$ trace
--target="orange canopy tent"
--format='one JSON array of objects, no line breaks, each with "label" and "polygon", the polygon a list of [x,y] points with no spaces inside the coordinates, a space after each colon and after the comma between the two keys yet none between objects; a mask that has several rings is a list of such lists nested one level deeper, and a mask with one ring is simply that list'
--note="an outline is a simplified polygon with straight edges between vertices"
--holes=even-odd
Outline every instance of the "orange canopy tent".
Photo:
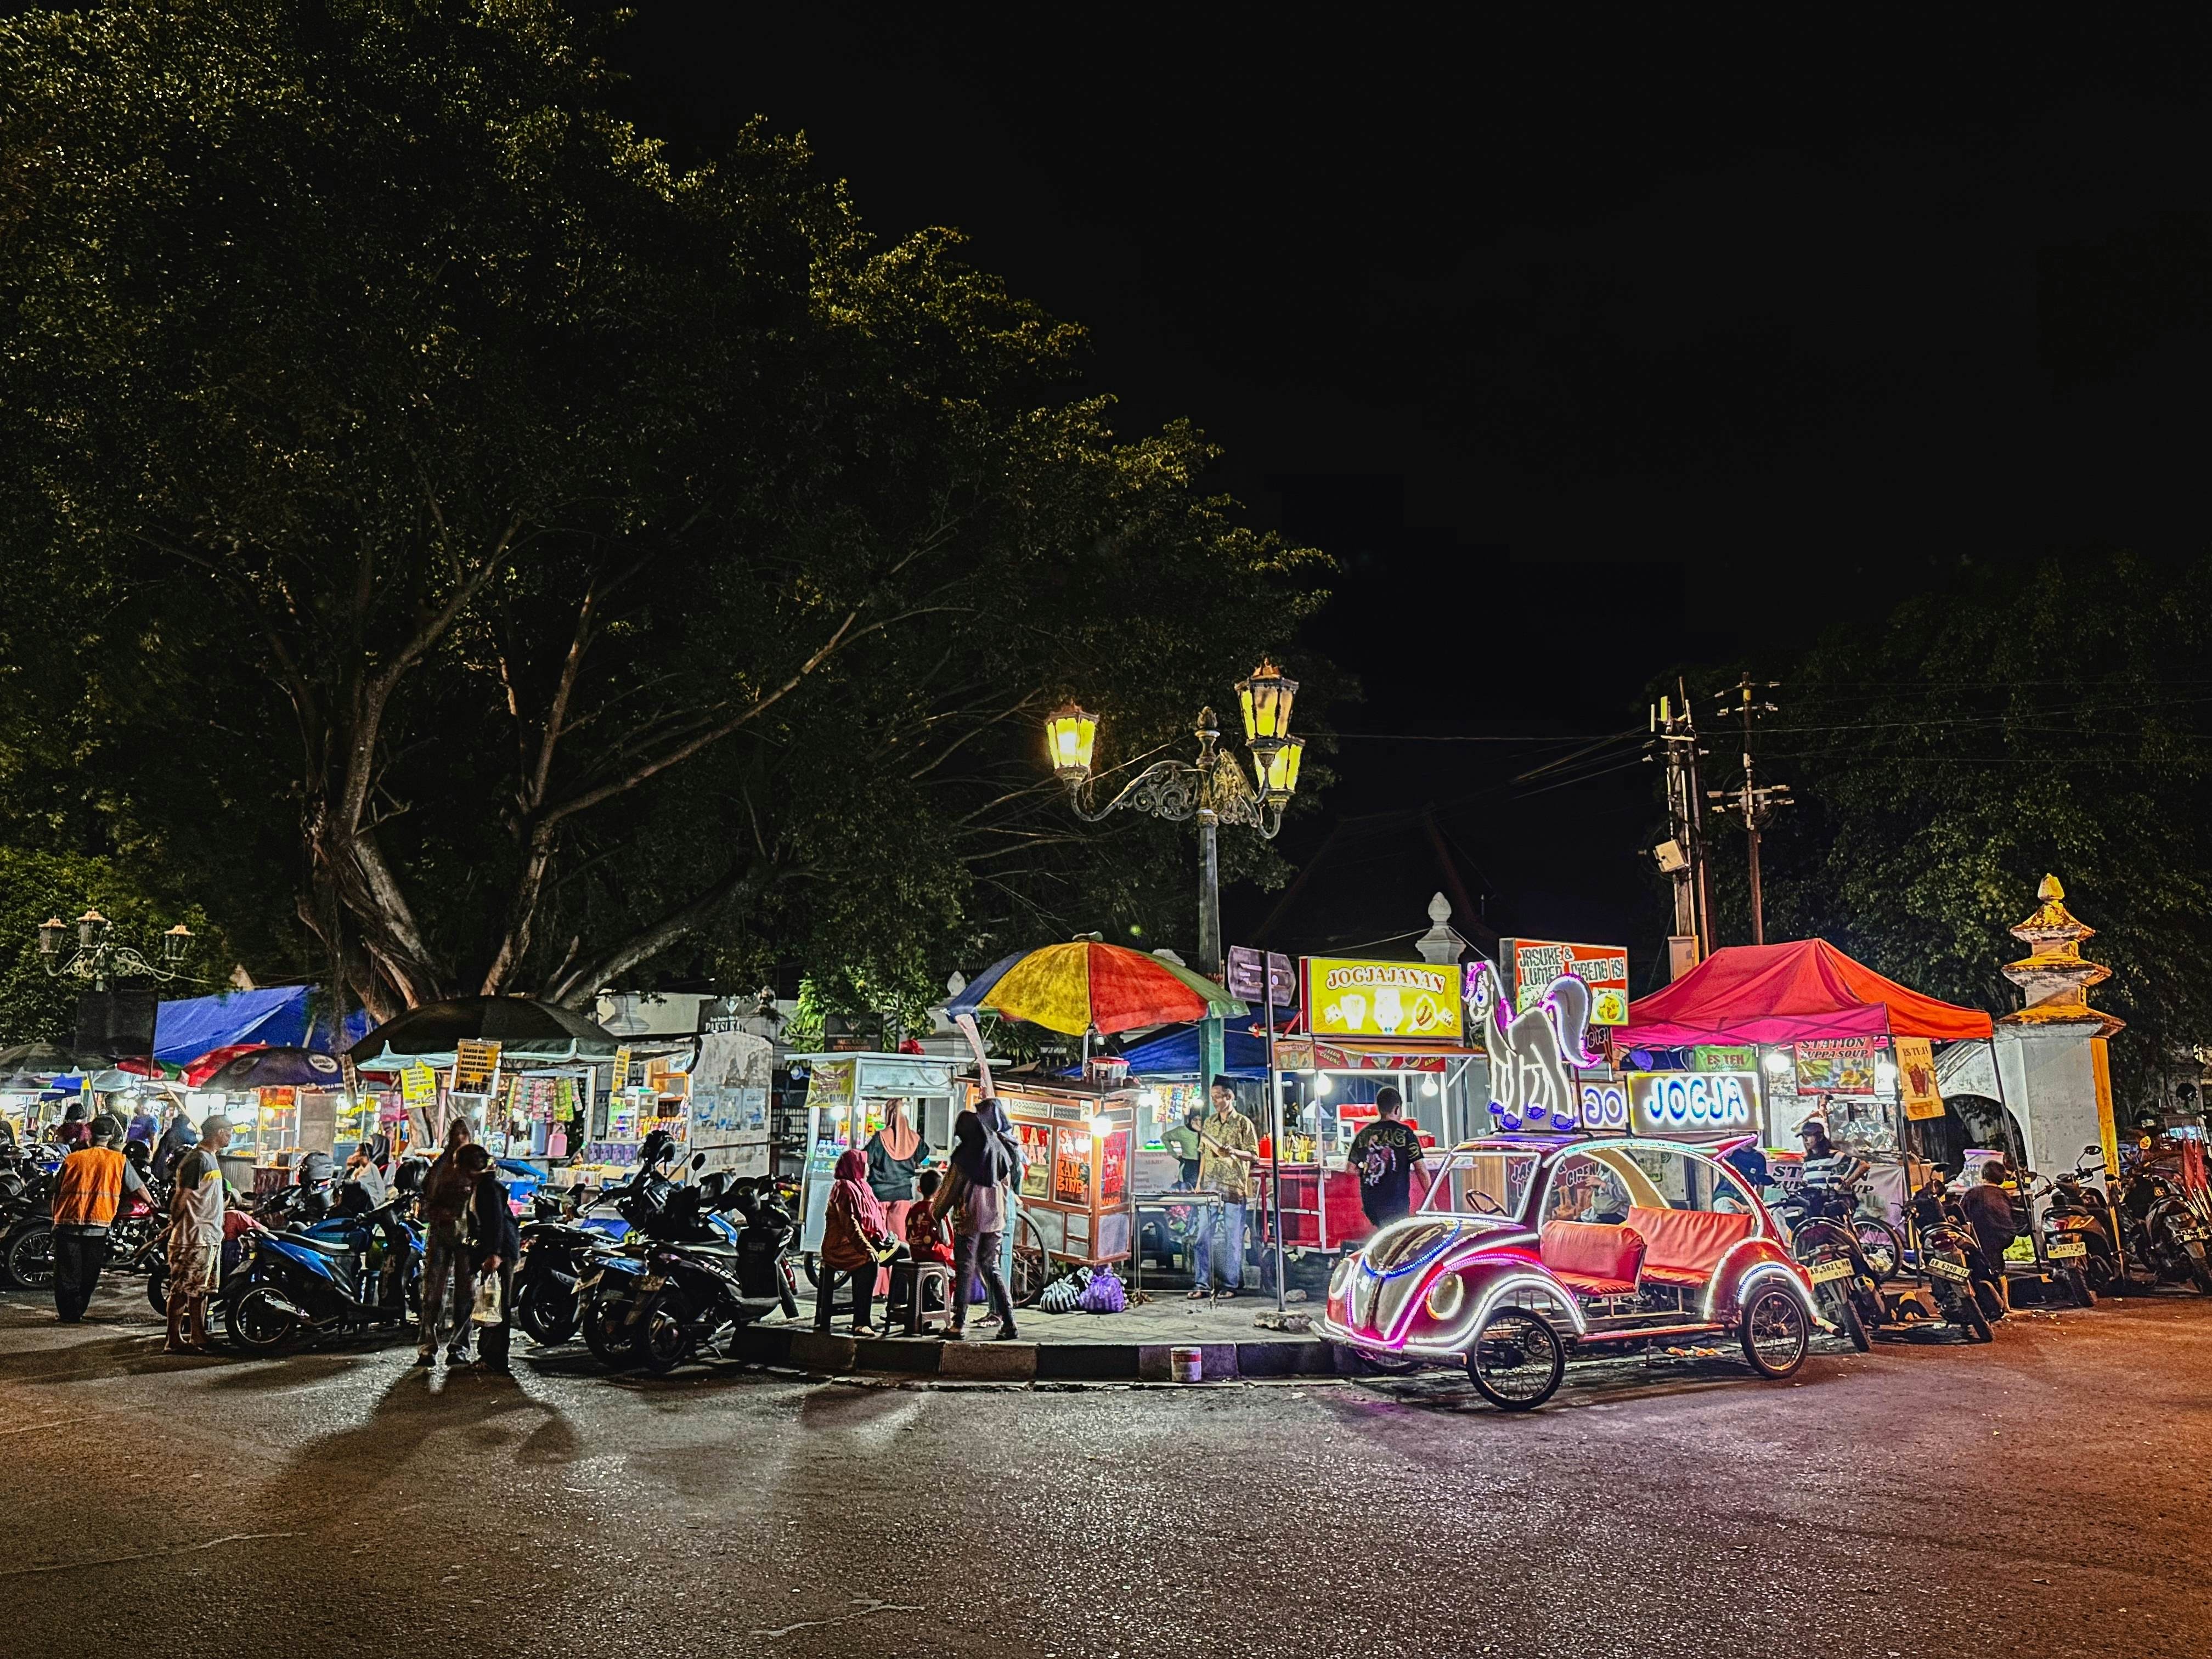
[{"label": "orange canopy tent", "polygon": [[1786,1043],[1819,1038],[1883,1034],[1948,1041],[1989,1038],[1994,1028],[1989,1014],[1931,998],[1889,981],[1820,939],[1766,945],[1723,948],[1664,990],[1631,1003],[1627,1024],[1616,1034],[1617,1042],[1629,1047],[1656,1048],[1727,1043]]}]

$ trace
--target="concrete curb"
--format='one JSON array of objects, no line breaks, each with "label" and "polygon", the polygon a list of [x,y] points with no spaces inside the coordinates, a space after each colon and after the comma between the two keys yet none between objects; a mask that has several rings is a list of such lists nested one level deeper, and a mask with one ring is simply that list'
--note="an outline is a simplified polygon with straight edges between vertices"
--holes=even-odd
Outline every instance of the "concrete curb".
[{"label": "concrete curb", "polygon": [[[1168,1382],[1171,1347],[1184,1344],[970,1342],[950,1343],[931,1339],[882,1338],[857,1340],[791,1326],[755,1327],[741,1331],[732,1346],[732,1356],[744,1363],[833,1376],[855,1372],[939,1377],[951,1381],[994,1382]],[[1277,1340],[1200,1344],[1203,1382],[1335,1376],[1330,1346],[1313,1337]]]}]

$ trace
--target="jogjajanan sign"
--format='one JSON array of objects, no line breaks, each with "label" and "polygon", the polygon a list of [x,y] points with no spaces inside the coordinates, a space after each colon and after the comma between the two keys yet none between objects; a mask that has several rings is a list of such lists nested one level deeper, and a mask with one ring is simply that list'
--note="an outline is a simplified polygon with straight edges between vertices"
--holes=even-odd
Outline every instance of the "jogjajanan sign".
[{"label": "jogjajanan sign", "polygon": [[1460,1042],[1465,1030],[1459,965],[1307,957],[1300,960],[1308,1030],[1316,1037],[1366,1037],[1399,1041]]}]

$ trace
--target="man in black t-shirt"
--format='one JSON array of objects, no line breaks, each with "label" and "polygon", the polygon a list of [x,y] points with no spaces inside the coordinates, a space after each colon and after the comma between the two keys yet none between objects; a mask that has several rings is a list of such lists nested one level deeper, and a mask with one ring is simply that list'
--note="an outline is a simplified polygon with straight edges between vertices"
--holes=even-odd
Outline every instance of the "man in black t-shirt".
[{"label": "man in black t-shirt", "polygon": [[1359,1132],[1349,1151],[1347,1167],[1360,1177],[1362,1208],[1370,1222],[1378,1228],[1408,1214],[1411,1178],[1423,1152],[1419,1135],[1403,1119],[1403,1102],[1396,1088],[1385,1085],[1377,1094],[1378,1121]]}]

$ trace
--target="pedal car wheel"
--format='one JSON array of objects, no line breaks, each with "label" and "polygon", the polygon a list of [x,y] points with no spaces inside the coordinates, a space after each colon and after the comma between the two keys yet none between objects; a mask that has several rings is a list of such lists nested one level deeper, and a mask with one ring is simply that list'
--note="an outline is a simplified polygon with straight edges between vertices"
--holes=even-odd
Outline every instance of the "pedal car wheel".
[{"label": "pedal car wheel", "polygon": [[1555,1330],[1544,1318],[1524,1308],[1503,1308],[1492,1314],[1467,1356],[1469,1381],[1486,1399],[1502,1410],[1527,1411],[1543,1404],[1557,1389],[1564,1373],[1564,1347]]},{"label": "pedal car wheel", "polygon": [[1748,1362],[1764,1376],[1778,1380],[1792,1375],[1802,1364],[1808,1350],[1811,1322],[1803,1305],[1793,1291],[1771,1285],[1755,1292],[1743,1310],[1740,1326],[1741,1340]]},{"label": "pedal car wheel", "polygon": [[1371,1350],[1339,1345],[1334,1346],[1334,1370],[1340,1375],[1353,1375],[1409,1376],[1421,1368],[1419,1362]]}]

